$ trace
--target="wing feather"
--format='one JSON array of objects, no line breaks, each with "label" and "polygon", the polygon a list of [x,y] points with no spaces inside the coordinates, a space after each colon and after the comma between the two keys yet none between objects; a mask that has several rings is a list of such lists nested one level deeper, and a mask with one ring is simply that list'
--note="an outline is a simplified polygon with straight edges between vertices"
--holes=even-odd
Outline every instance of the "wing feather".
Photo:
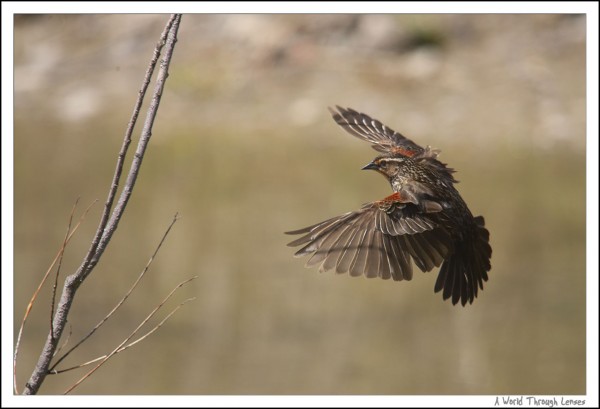
[{"label": "wing feather", "polygon": [[364,205],[361,209],[332,218],[305,228],[288,233],[303,235],[287,245],[292,246],[303,246],[296,252],[297,256],[309,256],[305,266],[309,267],[318,266],[320,271],[334,271],[338,273],[348,273],[352,276],[380,277],[384,279],[408,280],[412,278],[411,258],[421,271],[429,271],[434,267],[440,265],[452,249],[452,245],[449,235],[434,219],[436,215],[417,213],[415,204],[393,203],[379,201]]},{"label": "wing feather", "polygon": [[426,150],[411,140],[383,124],[379,121],[363,113],[358,112],[350,108],[344,108],[336,106],[337,111],[329,107],[329,109],[336,123],[353,136],[357,137],[373,144],[373,148],[380,152],[392,152],[406,156],[414,156],[426,152]]}]

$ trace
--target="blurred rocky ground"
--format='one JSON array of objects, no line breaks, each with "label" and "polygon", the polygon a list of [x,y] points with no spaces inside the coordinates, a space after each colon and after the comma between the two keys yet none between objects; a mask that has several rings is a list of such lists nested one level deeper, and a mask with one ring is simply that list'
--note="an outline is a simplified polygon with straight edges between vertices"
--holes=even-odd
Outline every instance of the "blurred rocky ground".
[{"label": "blurred rocky ground", "polygon": [[[565,144],[581,149],[584,143],[585,77],[583,73],[586,25],[582,15],[317,15],[270,15],[254,14],[198,15],[184,15],[167,93],[169,97],[169,120],[198,122],[219,127],[252,130],[278,127],[311,125],[327,116],[323,114],[326,105],[339,104],[351,106],[382,118],[393,118],[416,134],[450,133],[460,125],[461,137],[488,146],[482,139],[500,138],[511,143],[533,143],[537,146]],[[17,115],[54,115],[65,122],[77,122],[119,106],[127,107],[141,80],[140,73],[167,15],[56,15],[52,16],[24,15],[15,18],[15,99]],[[520,124],[522,117],[533,118],[528,128],[515,131],[507,121]],[[31,112],[30,108],[40,102],[45,112]]]}]

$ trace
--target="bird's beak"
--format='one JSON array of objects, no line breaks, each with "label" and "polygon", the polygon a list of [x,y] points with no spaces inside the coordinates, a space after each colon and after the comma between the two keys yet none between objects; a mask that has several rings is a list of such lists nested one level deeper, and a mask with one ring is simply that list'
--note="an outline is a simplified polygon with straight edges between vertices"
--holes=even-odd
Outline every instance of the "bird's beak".
[{"label": "bird's beak", "polygon": [[378,164],[375,163],[375,162],[371,162],[362,168],[362,170],[378,170],[379,168]]}]

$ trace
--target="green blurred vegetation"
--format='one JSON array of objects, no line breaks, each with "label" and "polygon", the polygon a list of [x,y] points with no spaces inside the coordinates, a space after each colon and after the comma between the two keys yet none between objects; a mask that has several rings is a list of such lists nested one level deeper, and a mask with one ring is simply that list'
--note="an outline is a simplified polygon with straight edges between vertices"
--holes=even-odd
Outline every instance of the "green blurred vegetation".
[{"label": "green blurred vegetation", "polygon": [[[349,21],[349,16],[257,16],[265,31],[263,43],[238,33],[253,33],[252,19],[197,15],[185,16],[152,141],[126,215],[95,272],[81,288],[70,317],[72,344],[108,312],[143,268],[175,212],[182,216],[159,254],[149,275],[120,314],[68,361],[73,364],[110,352],[178,282],[197,274],[200,278],[181,291],[180,299],[197,296],[156,333],[136,347],[116,357],[76,391],[83,394],[585,394],[585,41],[578,37],[581,21],[575,17],[527,15],[396,17],[384,21],[398,44],[408,44],[415,31],[445,47],[431,51],[430,43],[397,48],[378,38],[368,18]],[[84,256],[97,223],[112,175],[118,149],[147,61],[167,16],[57,16],[17,21],[15,36],[15,329],[29,298],[60,245],[74,200],[80,196],[79,212],[95,199],[99,199],[67,250],[62,273],[72,272]],[[325,108],[336,103],[369,113],[419,143],[442,149],[442,159],[457,170],[458,187],[474,214],[484,214],[493,246],[491,278],[473,306],[454,307],[432,291],[437,270],[404,283],[344,277],[303,269],[304,260],[293,258],[284,231],[315,223],[389,194],[385,179],[360,169],[376,152],[336,127]],[[48,331],[47,294],[41,298],[27,327],[19,367],[20,383],[29,376]],[[46,83],[31,74],[33,54],[48,53],[44,46],[60,56],[62,65],[42,70]],[[61,393],[80,373],[48,377],[41,393]],[[85,40],[104,32],[112,33],[96,47]],[[70,96],[89,89],[79,104],[70,105]]]}]

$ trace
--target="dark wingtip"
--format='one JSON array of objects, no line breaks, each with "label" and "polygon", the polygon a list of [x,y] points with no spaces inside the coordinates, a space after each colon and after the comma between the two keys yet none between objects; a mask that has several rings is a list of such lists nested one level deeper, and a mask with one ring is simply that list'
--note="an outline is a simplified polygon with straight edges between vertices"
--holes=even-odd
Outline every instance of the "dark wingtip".
[{"label": "dark wingtip", "polygon": [[335,105],[335,110],[334,108],[328,107],[328,109],[336,123],[340,124],[344,123],[345,119],[345,115],[348,111],[342,107],[338,105]]},{"label": "dark wingtip", "polygon": [[306,228],[302,228],[304,229],[292,230],[294,231],[288,231],[284,232],[284,234],[291,235],[295,235],[300,234],[306,232]]},{"label": "dark wingtip", "polygon": [[359,112],[351,108],[345,108],[339,105],[335,105],[335,109],[328,107],[328,109],[333,116],[337,116],[344,117],[348,114],[360,114]]},{"label": "dark wingtip", "polygon": [[344,122],[344,120],[341,114],[332,108],[330,107],[328,107],[328,109],[334,121],[339,125],[343,124]]}]

